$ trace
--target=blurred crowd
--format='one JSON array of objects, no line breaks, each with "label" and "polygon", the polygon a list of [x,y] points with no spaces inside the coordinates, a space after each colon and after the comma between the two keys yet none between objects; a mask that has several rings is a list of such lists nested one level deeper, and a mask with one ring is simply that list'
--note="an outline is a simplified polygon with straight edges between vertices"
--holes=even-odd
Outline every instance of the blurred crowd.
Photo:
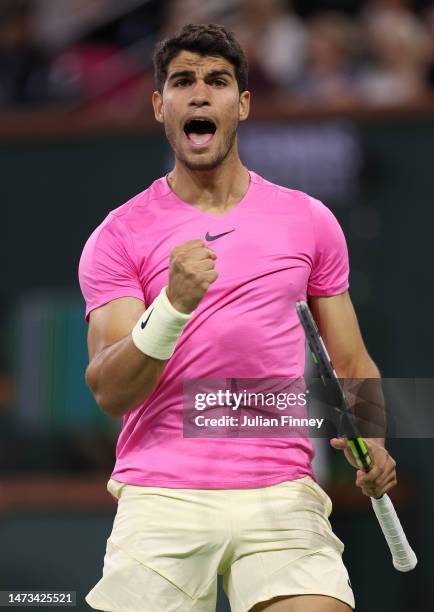
[{"label": "blurred crowd", "polygon": [[248,56],[250,67],[250,90],[258,97],[279,96],[296,105],[347,108],[362,104],[375,107],[409,104],[431,98],[434,88],[434,0],[330,0],[323,2],[310,0],[131,0],[11,0],[0,0],[0,110],[21,108],[70,106],[96,109],[100,112],[131,116],[143,113],[153,87],[152,50],[156,41],[175,32],[185,23],[219,22],[234,31]]}]

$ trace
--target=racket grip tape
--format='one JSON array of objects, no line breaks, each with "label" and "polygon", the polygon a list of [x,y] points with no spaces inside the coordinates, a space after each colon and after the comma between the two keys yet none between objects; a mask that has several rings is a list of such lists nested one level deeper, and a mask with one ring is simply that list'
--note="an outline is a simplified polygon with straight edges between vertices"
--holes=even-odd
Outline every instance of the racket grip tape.
[{"label": "racket grip tape", "polygon": [[408,541],[391,500],[386,493],[380,499],[371,498],[373,508],[388,545],[391,552],[394,566],[398,571],[407,572],[413,569],[417,563],[417,558]]}]

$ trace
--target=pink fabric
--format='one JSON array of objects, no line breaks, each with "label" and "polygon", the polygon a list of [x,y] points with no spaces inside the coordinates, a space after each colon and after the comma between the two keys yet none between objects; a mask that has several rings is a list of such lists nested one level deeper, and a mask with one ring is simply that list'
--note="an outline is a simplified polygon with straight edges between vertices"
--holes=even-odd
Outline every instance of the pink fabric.
[{"label": "pink fabric", "polygon": [[158,179],[147,189],[109,214],[88,240],[81,257],[79,271],[80,284],[87,305],[86,320],[92,310],[120,297],[134,296],[149,305],[168,282],[169,253],[174,246],[191,239],[204,239],[207,232],[212,235],[233,231],[209,244],[218,256],[216,267],[220,277],[211,286],[185,329],[154,393],[143,403],[125,415],[116,450],[116,462],[112,478],[129,484],[178,488],[249,488],[269,485],[313,474],[311,466],[313,451],[310,440],[295,438],[183,438],[183,379],[202,378],[296,378],[304,376],[305,340],[295,309],[295,302],[310,296],[333,296],[348,289],[348,256],[344,235],[331,211],[320,202],[303,193],[276,186],[250,171],[250,186],[243,200],[228,213],[220,217],[207,214],[180,200],[171,190],[165,177]]}]

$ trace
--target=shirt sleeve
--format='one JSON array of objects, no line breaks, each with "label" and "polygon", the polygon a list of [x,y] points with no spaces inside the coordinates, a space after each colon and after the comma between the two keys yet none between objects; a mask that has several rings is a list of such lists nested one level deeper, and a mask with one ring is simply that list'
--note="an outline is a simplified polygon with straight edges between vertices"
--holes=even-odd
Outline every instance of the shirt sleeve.
[{"label": "shirt sleeve", "polygon": [[311,205],[313,228],[315,243],[315,250],[312,268],[308,283],[307,295],[316,296],[332,296],[345,292],[349,287],[349,261],[347,245],[343,232],[336,218],[328,207],[319,201],[311,198]]},{"label": "shirt sleeve", "polygon": [[144,301],[143,291],[133,256],[132,249],[127,231],[113,215],[109,215],[105,221],[93,232],[84,247],[79,264],[79,281],[81,290],[86,303],[85,319],[89,322],[89,315],[91,311],[115,299],[122,297],[135,297]]}]

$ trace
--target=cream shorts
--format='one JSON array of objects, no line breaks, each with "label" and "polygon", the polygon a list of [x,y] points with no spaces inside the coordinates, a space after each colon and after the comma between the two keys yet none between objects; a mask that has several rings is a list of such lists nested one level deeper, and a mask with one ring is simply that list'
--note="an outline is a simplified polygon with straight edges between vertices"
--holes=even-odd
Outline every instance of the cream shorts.
[{"label": "cream shorts", "polygon": [[300,479],[254,489],[199,490],[133,486],[110,479],[106,488],[119,501],[112,531],[107,544],[102,578],[86,597],[87,604],[98,610],[117,612],[215,612],[218,574],[223,575],[223,588],[229,599],[232,612],[248,612],[256,603],[285,595],[318,594],[330,596],[346,603],[354,609],[354,599],[347,572],[342,560],[343,544],[333,533],[328,519],[332,508],[330,497],[308,476]]}]

